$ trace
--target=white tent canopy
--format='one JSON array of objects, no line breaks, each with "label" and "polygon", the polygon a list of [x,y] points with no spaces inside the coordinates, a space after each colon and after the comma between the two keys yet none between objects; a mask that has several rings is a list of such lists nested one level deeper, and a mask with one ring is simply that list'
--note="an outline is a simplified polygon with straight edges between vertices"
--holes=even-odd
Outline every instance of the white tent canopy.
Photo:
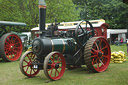
[{"label": "white tent canopy", "polygon": [[110,38],[110,34],[122,34],[127,33],[127,29],[107,29],[107,38]]}]

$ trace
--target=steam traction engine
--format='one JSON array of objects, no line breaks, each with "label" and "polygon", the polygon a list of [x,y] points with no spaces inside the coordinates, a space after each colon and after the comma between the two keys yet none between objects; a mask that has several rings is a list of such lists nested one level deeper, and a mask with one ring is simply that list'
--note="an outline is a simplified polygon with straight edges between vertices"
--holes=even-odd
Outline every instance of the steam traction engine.
[{"label": "steam traction engine", "polygon": [[5,61],[9,62],[18,60],[20,57],[22,53],[22,50],[23,48],[21,39],[17,32],[9,31],[10,29],[11,31],[11,27],[12,28],[16,30],[16,27],[23,26],[23,27],[27,25],[25,23],[15,22],[4,21],[0,21],[0,58],[1,58]]},{"label": "steam traction engine", "polygon": [[[62,32],[58,32],[58,25],[57,23],[50,25],[46,31],[45,28],[45,20],[46,8],[45,1],[43,0],[39,0],[40,21],[40,26],[39,24],[40,30],[40,37],[33,40],[32,47],[32,51],[28,51],[22,55],[21,59],[20,60],[20,69],[23,74],[29,77],[33,77],[38,74],[40,70],[44,70],[45,75],[50,79],[52,80],[56,80],[60,79],[63,75],[67,66],[68,69],[72,69],[82,66],[80,65],[85,65],[87,66],[89,70],[96,72],[102,72],[106,70],[110,62],[110,47],[107,41],[107,40],[102,37],[94,37],[94,31],[93,27],[91,23],[87,21],[82,21],[79,23],[77,25],[75,30],[70,30],[69,28],[69,31],[65,33],[61,31]],[[87,23],[83,26],[82,23],[85,22]]]}]

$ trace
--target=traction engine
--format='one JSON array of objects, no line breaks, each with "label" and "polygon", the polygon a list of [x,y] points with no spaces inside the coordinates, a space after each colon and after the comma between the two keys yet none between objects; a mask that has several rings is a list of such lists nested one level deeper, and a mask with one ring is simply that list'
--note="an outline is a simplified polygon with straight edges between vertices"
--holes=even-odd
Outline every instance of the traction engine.
[{"label": "traction engine", "polygon": [[[67,29],[69,30],[66,33],[62,31],[58,31],[58,23],[51,24],[47,29],[46,31],[45,28],[45,22],[46,8],[45,1],[43,0],[39,0],[39,6],[40,22],[39,27],[40,31],[37,33],[40,34],[40,37],[33,40],[32,47],[32,51],[26,51],[22,56],[20,60],[20,69],[23,74],[29,77],[33,77],[37,75],[38,74],[40,70],[44,70],[44,75],[45,73],[46,77],[52,80],[56,80],[60,79],[63,75],[65,71],[66,68],[70,69],[74,69],[80,67],[82,66],[80,65],[86,65],[89,70],[95,72],[102,72],[106,70],[109,65],[110,61],[110,55],[111,53],[109,44],[105,38],[101,37],[94,37],[94,30],[92,24],[88,21],[83,21],[83,20],[76,25],[76,29],[74,30]],[[84,22],[86,22],[86,24],[81,24]]]},{"label": "traction engine", "polygon": [[22,26],[23,27],[27,25],[25,23],[17,22],[2,21],[0,21],[0,58],[4,59],[3,60],[3,61],[10,62],[15,61],[19,59],[22,53],[23,48],[22,43],[20,36],[18,32],[11,31],[11,27],[12,28],[16,30],[16,27]]}]

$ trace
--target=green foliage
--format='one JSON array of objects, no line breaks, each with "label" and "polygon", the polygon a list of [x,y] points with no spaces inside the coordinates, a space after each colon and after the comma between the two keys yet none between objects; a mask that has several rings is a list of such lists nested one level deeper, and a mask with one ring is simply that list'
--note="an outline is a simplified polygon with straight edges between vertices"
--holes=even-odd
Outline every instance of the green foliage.
[{"label": "green foliage", "polygon": [[[28,27],[27,29],[31,29],[33,27],[38,26],[39,20],[39,13],[38,4],[38,0],[1,0],[0,5],[0,16],[1,14],[0,19],[2,21],[8,21],[23,22],[27,23]],[[46,22],[48,23],[55,22],[55,18],[56,18],[58,22],[69,21],[75,21],[79,19],[79,12],[80,12],[78,8],[76,11],[76,5],[71,1],[73,0],[65,0],[67,1],[63,0],[46,0],[47,7],[46,14]]]},{"label": "green foliage", "polygon": [[0,7],[0,16],[1,14],[0,19],[2,21],[10,21],[19,22],[23,22],[27,23],[28,27],[31,28],[34,26],[37,26],[38,24],[38,20],[39,20],[37,12],[38,12],[38,4],[35,4],[39,2],[36,0],[2,0]]},{"label": "green foliage", "polygon": [[[123,3],[122,0],[46,0],[47,7],[46,16],[46,21],[47,23],[51,23],[55,21],[55,17],[56,18],[58,22],[69,21],[67,22],[71,21],[86,20],[92,20],[101,19],[105,19],[106,21],[110,26],[110,28],[128,28],[128,24],[127,26],[128,20],[128,5]],[[38,4],[38,0],[0,0],[0,20],[8,21],[23,22],[27,23],[28,27],[27,29],[31,29],[33,27],[37,26],[39,22],[39,13]]]},{"label": "green foliage", "polygon": [[122,4],[122,0],[83,0],[77,1],[79,0],[73,0],[75,4],[76,4],[80,7],[82,8],[81,15],[81,19],[90,20],[101,19],[105,19],[106,21],[110,26],[110,28],[126,28],[124,29],[128,28],[128,24],[127,26],[128,20],[128,5],[127,5],[123,3]]},{"label": "green foliage", "polygon": [[54,22],[54,21],[56,17],[58,22],[69,21],[74,21],[79,19],[79,10],[76,10],[76,5],[73,4],[72,0],[53,0],[55,1],[51,0],[46,0],[47,6],[47,13],[46,17],[47,15],[47,20],[45,21],[50,22]]}]

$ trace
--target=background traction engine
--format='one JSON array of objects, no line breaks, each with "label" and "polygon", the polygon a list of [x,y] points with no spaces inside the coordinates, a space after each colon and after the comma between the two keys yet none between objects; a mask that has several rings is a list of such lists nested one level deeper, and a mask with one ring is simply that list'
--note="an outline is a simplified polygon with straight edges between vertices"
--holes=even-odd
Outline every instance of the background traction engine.
[{"label": "background traction engine", "polygon": [[[41,33],[39,38],[34,39],[32,45],[32,51],[28,51],[23,54],[20,60],[20,69],[23,74],[29,77],[33,77],[37,75],[38,74],[40,70],[44,70],[44,72],[47,77],[48,78],[52,80],[56,80],[60,79],[63,75],[67,66],[68,69],[72,69],[82,66],[80,65],[85,65],[87,66],[89,70],[96,72],[102,72],[106,70],[109,65],[110,61],[110,47],[106,39],[102,37],[94,37],[94,30],[91,23],[87,21],[81,21],[81,22],[77,24],[75,31],[69,29],[69,32],[67,32],[66,36],[62,36],[64,35],[63,32],[57,32],[58,24],[56,23],[48,27],[48,30],[45,30],[45,17],[46,7],[45,3],[40,1],[39,7],[40,13],[40,32],[38,33]],[[87,23],[83,26],[82,23],[85,22]],[[54,34],[54,33],[58,33],[59,34]]]},{"label": "background traction engine", "polygon": [[19,59],[22,53],[23,48],[21,39],[18,32],[16,32],[12,31],[11,27],[12,28],[16,31],[17,28],[19,28],[19,26],[25,27],[26,25],[25,23],[17,22],[2,21],[0,21],[0,58],[4,59],[3,60],[3,61],[12,62],[10,61],[15,61]]}]

